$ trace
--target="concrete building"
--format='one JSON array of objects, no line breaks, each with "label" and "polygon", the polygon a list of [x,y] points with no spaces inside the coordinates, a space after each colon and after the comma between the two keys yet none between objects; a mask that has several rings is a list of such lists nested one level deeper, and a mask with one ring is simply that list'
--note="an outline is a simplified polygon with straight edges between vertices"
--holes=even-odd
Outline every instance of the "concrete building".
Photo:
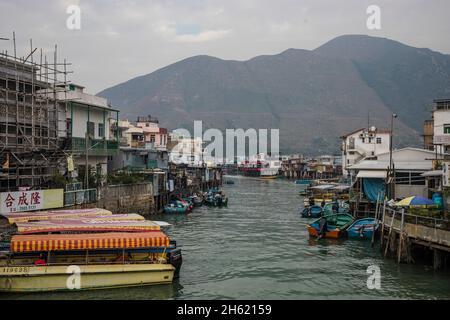
[{"label": "concrete building", "polygon": [[390,151],[390,130],[381,130],[374,127],[367,129],[364,128],[356,130],[341,137],[342,141],[342,169],[344,177],[348,175],[348,167],[349,167],[368,157],[372,157]]},{"label": "concrete building", "polygon": [[434,101],[433,116],[433,143],[437,149],[438,153],[450,153],[450,99],[441,99]]},{"label": "concrete building", "polygon": [[[62,150],[64,146],[59,138],[59,132],[65,132],[65,118],[60,124],[59,113],[61,108],[55,98],[55,93],[58,89],[56,85],[62,81],[62,70],[53,70],[53,63],[40,65],[25,62],[21,59],[10,56],[2,52],[0,58],[0,191],[14,191],[20,188],[32,188],[36,189],[47,188],[52,181],[53,175],[64,173],[66,156]],[[47,74],[52,74],[51,79]]]},{"label": "concrete building", "polygon": [[65,147],[67,153],[73,156],[74,170],[71,175],[83,181],[83,177],[79,177],[80,170],[84,172],[87,164],[91,173],[103,176],[107,175],[107,167],[108,157],[117,154],[119,148],[118,135],[112,136],[111,125],[117,122],[119,111],[114,109],[109,106],[106,99],[89,94],[84,92],[84,87],[79,85],[70,84],[67,90],[61,90],[56,94],[60,104],[65,106],[65,112],[64,117],[67,130],[60,132],[60,138],[65,138],[67,142]]},{"label": "concrete building", "polygon": [[[395,198],[402,198],[414,195],[428,197],[427,182],[423,174],[433,169],[436,154],[433,151],[422,149],[408,147],[392,151],[392,157],[395,170],[395,177],[393,181],[395,187],[394,192]],[[351,166],[347,167],[352,179],[353,191],[355,194],[359,194],[360,200],[365,199],[375,203],[378,192],[384,192],[388,183],[388,175],[390,160],[390,153],[386,152],[363,160]]]},{"label": "concrete building", "polygon": [[161,128],[159,125],[159,120],[149,115],[150,116],[144,117],[138,117],[136,127],[141,128],[143,131],[144,136],[144,140],[146,144],[151,144],[155,149],[160,150],[166,150],[168,141],[168,132],[166,128]]}]

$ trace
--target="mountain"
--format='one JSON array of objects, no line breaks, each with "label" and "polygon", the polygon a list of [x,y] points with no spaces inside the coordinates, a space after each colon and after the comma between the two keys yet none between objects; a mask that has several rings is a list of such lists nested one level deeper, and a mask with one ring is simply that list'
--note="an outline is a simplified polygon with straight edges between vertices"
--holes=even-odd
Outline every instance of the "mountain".
[{"label": "mountain", "polygon": [[159,118],[162,125],[172,129],[184,127],[192,128],[194,120],[202,120],[204,128],[280,128],[280,149],[285,152],[302,152],[306,154],[316,154],[338,152],[340,146],[339,137],[355,129],[367,126],[369,116],[370,124],[384,129],[388,127],[393,111],[399,115],[395,125],[395,141],[398,146],[421,144],[420,137],[422,123],[429,115],[428,108],[434,99],[450,96],[450,56],[424,49],[414,48],[388,39],[357,35],[349,35],[336,38],[314,50],[289,49],[277,55],[258,56],[247,61],[230,61],[207,56],[195,56],[170,65],[147,75],[141,76],[102,91],[98,95],[106,98],[121,110],[121,117],[127,117],[132,120],[139,115],[150,114]]}]

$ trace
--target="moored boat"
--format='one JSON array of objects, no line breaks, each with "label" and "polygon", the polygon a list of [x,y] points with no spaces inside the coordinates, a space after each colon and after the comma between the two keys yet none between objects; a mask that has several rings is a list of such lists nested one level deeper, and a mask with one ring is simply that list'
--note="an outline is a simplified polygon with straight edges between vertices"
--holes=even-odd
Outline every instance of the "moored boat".
[{"label": "moored boat", "polygon": [[349,238],[368,239],[372,239],[374,231],[375,233],[379,226],[379,225],[376,219],[372,218],[363,218],[355,221],[348,227],[347,232]]},{"label": "moored boat", "polygon": [[302,213],[302,217],[305,218],[317,218],[321,216],[322,214],[322,207],[318,206],[315,205],[315,206],[308,207],[303,209]]},{"label": "moored boat", "polygon": [[346,229],[350,226],[354,219],[350,214],[342,213],[340,214],[324,215],[324,216],[316,220],[307,226],[308,231],[309,235],[315,237],[319,236],[320,230],[320,219],[326,219],[326,227],[325,238],[338,238],[342,237],[345,233]]},{"label": "moored boat", "polygon": [[0,291],[7,292],[30,292],[72,290],[82,290],[149,285],[169,283],[178,275],[182,262],[180,249],[176,248],[176,243],[172,241],[163,233],[159,231],[132,233],[120,232],[112,233],[66,234],[48,234],[14,235],[11,240],[9,249],[0,252]]}]

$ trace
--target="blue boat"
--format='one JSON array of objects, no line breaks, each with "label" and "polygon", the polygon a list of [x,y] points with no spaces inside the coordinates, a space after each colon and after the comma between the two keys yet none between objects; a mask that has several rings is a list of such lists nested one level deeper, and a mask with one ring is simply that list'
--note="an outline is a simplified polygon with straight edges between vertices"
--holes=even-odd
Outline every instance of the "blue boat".
[{"label": "blue boat", "polygon": [[308,179],[298,179],[300,180],[296,180],[295,183],[295,184],[302,185],[310,185],[312,182],[312,180]]},{"label": "blue boat", "polygon": [[378,229],[379,225],[375,218],[363,218],[355,221],[348,227],[347,232],[349,238],[370,239],[372,239],[373,233]]},{"label": "blue boat", "polygon": [[322,207],[318,206],[310,206],[312,207],[305,208],[302,212],[302,217],[305,218],[316,218],[321,217],[322,213]]}]

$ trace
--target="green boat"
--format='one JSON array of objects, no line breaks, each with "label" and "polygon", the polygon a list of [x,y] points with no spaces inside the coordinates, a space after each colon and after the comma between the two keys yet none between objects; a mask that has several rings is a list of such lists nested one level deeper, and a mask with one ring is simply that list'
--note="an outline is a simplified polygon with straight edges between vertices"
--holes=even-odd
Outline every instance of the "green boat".
[{"label": "green boat", "polygon": [[350,214],[344,213],[339,213],[337,214],[325,215],[321,218],[317,219],[307,226],[309,234],[314,237],[319,236],[320,230],[320,220],[324,217],[327,221],[327,229],[325,235],[326,238],[339,238],[343,236],[347,228],[353,223],[354,219]]}]

